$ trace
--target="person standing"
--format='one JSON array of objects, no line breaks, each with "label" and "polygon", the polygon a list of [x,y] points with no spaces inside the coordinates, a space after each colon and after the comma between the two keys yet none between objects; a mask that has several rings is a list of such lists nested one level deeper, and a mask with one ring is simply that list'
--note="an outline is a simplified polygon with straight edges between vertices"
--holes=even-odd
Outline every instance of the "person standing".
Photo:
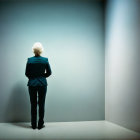
[{"label": "person standing", "polygon": [[31,110],[31,125],[33,129],[36,129],[37,127],[37,103],[39,106],[39,116],[38,125],[38,129],[43,129],[41,128],[45,127],[44,122],[45,104],[45,100],[47,91],[48,82],[47,84],[47,79],[52,73],[48,58],[46,57],[42,57],[41,54],[42,53],[44,49],[41,43],[39,42],[35,42],[32,48],[33,53],[36,54],[32,57],[29,57],[27,60],[25,72],[25,74],[28,79],[28,83],[27,83],[29,95],[30,96]]}]

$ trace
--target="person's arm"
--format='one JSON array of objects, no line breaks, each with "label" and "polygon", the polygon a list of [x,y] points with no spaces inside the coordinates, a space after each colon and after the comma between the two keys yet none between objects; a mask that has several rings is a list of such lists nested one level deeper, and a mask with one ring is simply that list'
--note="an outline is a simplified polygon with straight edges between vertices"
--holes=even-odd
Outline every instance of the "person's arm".
[{"label": "person's arm", "polygon": [[29,63],[29,57],[26,64],[25,74],[27,78],[28,77],[29,78],[30,76],[29,71],[30,73],[29,65],[28,61]]},{"label": "person's arm", "polygon": [[45,68],[47,72],[47,73],[44,74],[46,78],[50,76],[52,73],[50,65],[48,60],[47,58],[46,68]]}]

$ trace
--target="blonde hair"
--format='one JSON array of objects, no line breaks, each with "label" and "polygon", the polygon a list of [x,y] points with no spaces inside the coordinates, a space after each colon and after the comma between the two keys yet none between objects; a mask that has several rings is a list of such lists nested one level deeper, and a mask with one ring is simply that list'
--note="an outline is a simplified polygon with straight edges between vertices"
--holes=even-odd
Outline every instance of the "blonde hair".
[{"label": "blonde hair", "polygon": [[33,45],[32,50],[35,55],[40,55],[44,50],[44,49],[41,43],[39,42],[35,42]]}]

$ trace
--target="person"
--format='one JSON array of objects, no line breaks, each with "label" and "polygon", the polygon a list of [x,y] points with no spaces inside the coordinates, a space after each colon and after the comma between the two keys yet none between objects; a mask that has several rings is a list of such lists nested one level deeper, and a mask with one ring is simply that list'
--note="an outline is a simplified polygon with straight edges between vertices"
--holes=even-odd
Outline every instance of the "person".
[{"label": "person", "polygon": [[33,129],[36,129],[37,127],[37,103],[39,107],[39,116],[38,125],[38,129],[43,129],[41,128],[45,127],[44,122],[45,102],[45,101],[47,90],[48,83],[46,78],[48,78],[52,73],[48,58],[46,57],[42,57],[41,54],[42,53],[44,49],[41,43],[39,42],[35,42],[32,48],[33,53],[36,54],[32,57],[29,57],[27,60],[25,72],[26,77],[28,78],[28,82],[27,87],[28,85],[28,90],[30,98],[31,108],[31,125]]}]

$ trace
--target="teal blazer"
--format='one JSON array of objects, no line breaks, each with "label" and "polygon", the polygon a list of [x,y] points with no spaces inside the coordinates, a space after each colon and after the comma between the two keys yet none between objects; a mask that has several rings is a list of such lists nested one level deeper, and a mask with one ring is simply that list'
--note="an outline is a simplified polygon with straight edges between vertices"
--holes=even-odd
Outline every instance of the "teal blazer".
[{"label": "teal blazer", "polygon": [[50,76],[52,73],[51,68],[49,63],[48,58],[40,56],[34,56],[27,59],[27,60],[25,72],[26,77],[28,77],[28,81],[27,86],[46,86],[48,85],[47,80],[46,78]]}]

